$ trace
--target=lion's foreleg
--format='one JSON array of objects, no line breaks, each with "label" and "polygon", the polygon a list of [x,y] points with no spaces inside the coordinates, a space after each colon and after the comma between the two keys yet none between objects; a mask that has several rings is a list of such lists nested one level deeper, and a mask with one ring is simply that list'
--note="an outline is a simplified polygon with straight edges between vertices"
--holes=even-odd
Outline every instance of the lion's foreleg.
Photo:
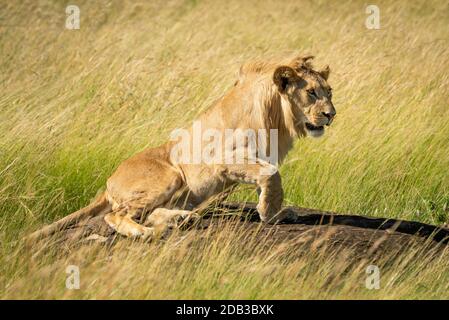
[{"label": "lion's foreleg", "polygon": [[270,164],[264,161],[257,160],[256,163],[246,164],[235,164],[223,166],[222,173],[229,180],[242,183],[255,184],[260,191],[259,196],[259,201],[257,207],[261,220],[265,222],[272,223],[279,222],[284,218],[281,212],[281,208],[283,200],[283,192],[281,178],[280,174],[276,166]]}]

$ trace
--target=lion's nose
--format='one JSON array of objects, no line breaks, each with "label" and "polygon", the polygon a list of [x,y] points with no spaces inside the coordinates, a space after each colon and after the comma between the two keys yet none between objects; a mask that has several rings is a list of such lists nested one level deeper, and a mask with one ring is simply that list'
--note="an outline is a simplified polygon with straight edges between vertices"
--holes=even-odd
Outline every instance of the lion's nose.
[{"label": "lion's nose", "polygon": [[328,121],[327,125],[329,126],[332,122],[333,119],[335,115],[335,112],[322,112],[322,115],[326,117],[328,120]]}]

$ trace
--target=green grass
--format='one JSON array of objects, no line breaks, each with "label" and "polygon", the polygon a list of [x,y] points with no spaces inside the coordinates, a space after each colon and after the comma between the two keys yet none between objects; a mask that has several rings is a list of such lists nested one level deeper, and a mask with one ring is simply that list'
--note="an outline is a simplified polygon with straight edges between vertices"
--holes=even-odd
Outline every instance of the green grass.
[{"label": "green grass", "polygon": [[[66,2],[62,1],[30,1],[17,2],[0,1],[0,221],[2,298],[298,298],[448,298],[449,265],[445,260],[429,261],[424,257],[385,264],[384,274],[391,282],[381,290],[368,292],[360,282],[360,265],[348,276],[334,276],[352,262],[343,260],[327,274],[339,280],[320,283],[319,275],[339,257],[314,253],[297,257],[287,251],[272,258],[263,250],[247,250],[237,241],[243,232],[233,229],[223,236],[223,245],[213,236],[205,243],[193,238],[196,250],[173,248],[165,244],[151,244],[150,248],[127,242],[112,253],[93,248],[32,262],[13,242],[20,236],[86,205],[96,194],[119,163],[139,150],[165,142],[171,130],[188,124],[233,84],[238,68],[243,62],[260,57],[298,52],[315,55],[317,67],[329,64],[332,70],[330,78],[338,115],[324,138],[299,140],[281,168],[286,203],[341,212],[409,219],[440,225],[449,222],[449,73],[449,5],[444,1],[377,2],[381,17],[381,30],[365,29],[365,3],[361,1],[347,3],[320,1],[154,1],[135,4],[131,1],[76,1],[81,10],[81,30],[71,31],[64,28]],[[72,259],[78,261],[89,284],[77,292],[64,290],[65,265]],[[254,192],[245,188],[234,194],[235,199],[256,199]],[[247,274],[240,271],[252,263],[254,272]],[[412,250],[407,257],[415,257],[421,250]],[[279,271],[265,275],[271,267]],[[106,271],[109,280],[98,276]]]}]

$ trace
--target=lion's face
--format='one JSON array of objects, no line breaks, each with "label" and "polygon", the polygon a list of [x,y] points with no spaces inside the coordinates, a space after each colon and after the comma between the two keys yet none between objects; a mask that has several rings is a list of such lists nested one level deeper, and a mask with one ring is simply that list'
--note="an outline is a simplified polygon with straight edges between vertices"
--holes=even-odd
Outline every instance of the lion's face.
[{"label": "lion's face", "polygon": [[299,68],[296,70],[288,66],[281,66],[276,69],[274,76],[274,81],[283,95],[287,97],[294,109],[293,111],[304,123],[302,124],[307,134],[313,137],[318,137],[323,135],[325,126],[329,126],[332,122],[336,114],[336,111],[332,103],[332,90],[327,81],[329,74],[329,68],[327,67],[321,71],[316,71],[309,69]]}]

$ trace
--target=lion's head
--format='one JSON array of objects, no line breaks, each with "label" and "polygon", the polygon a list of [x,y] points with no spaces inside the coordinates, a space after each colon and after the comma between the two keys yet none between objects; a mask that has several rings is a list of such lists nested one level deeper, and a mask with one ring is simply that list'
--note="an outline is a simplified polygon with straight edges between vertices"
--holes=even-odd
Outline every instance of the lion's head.
[{"label": "lion's head", "polygon": [[302,119],[305,132],[312,137],[318,137],[324,134],[324,126],[329,126],[337,113],[332,103],[332,90],[327,81],[330,71],[328,66],[320,71],[314,71],[308,60],[313,59],[312,55],[307,57],[298,57],[291,62],[285,65],[277,66],[273,74],[273,81],[278,88],[281,95],[289,101],[297,118]]}]

